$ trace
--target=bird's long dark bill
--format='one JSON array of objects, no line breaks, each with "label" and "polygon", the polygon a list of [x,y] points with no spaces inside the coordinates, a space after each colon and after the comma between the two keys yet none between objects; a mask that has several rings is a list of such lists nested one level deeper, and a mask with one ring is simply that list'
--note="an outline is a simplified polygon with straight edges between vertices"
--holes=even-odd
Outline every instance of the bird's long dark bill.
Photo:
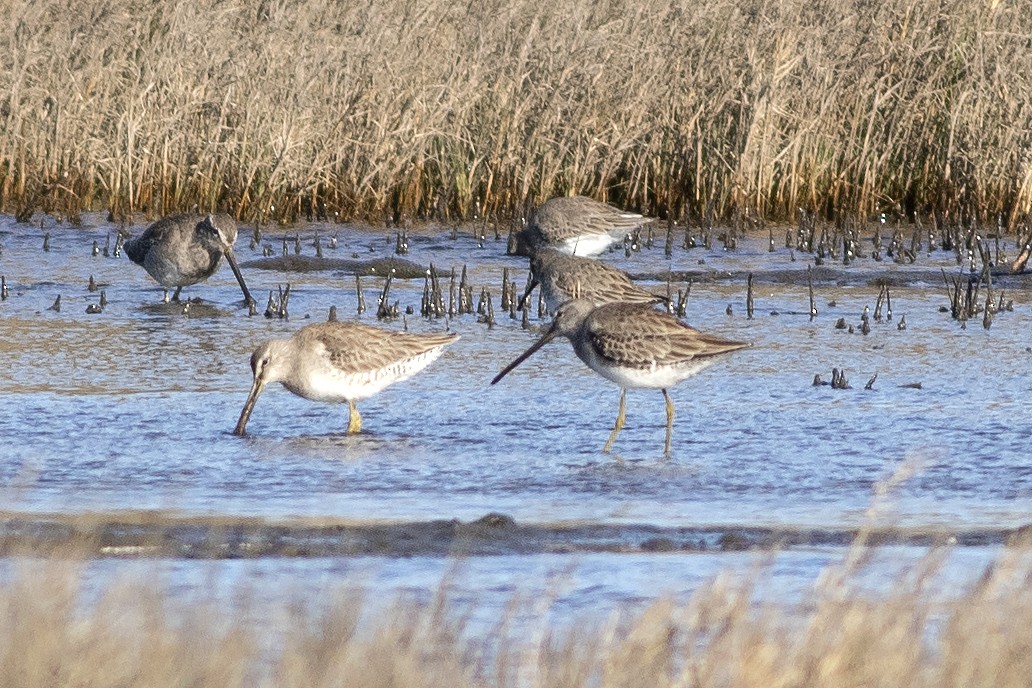
[{"label": "bird's long dark bill", "polygon": [[527,359],[543,346],[557,336],[558,332],[553,325],[543,336],[523,353],[501,371],[491,382],[492,385],[497,383],[506,375]]},{"label": "bird's long dark bill", "polygon": [[539,283],[537,280],[533,280],[528,286],[524,294],[518,302],[517,309],[518,311],[522,311],[525,303],[533,291],[535,287],[537,287]]},{"label": "bird's long dark bill", "polygon": [[255,405],[257,399],[265,385],[256,378],[253,383],[250,392],[243,408],[237,424],[233,432],[235,436],[244,436],[247,423]]},{"label": "bird's long dark bill", "polygon": [[248,305],[256,303],[252,297],[245,283],[241,272],[237,264],[234,253],[231,249],[225,251],[225,256],[241,288],[245,298],[245,303]]}]

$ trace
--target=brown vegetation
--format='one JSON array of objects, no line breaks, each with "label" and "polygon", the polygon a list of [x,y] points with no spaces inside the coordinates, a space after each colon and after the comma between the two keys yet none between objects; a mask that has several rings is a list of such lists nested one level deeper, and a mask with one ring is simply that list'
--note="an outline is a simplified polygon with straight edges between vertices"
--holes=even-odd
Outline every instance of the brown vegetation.
[{"label": "brown vegetation", "polygon": [[472,218],[500,217],[551,195],[576,192],[677,219],[687,214],[788,218],[800,207],[827,213],[939,212],[1012,221],[1032,202],[1032,15],[1023,4],[996,0],[903,0],[892,2],[761,0],[698,3],[667,0],[433,2],[300,0],[128,0],[45,0],[10,4],[0,47],[0,208],[25,214],[37,209],[72,216],[85,209],[109,208],[117,217],[219,207],[245,218],[292,219],[299,216]]},{"label": "brown vegetation", "polygon": [[225,591],[223,598],[163,591],[153,575],[100,584],[88,575],[89,568],[64,561],[31,561],[6,570],[0,601],[5,621],[0,636],[0,670],[5,686],[322,686],[689,686],[693,687],[876,686],[999,688],[1026,686],[1032,671],[1032,627],[1027,622],[1032,609],[1027,550],[1007,551],[974,585],[959,594],[945,594],[936,579],[944,552],[934,551],[886,592],[864,591],[861,574],[870,551],[860,548],[848,564],[825,571],[819,584],[797,602],[758,602],[753,588],[763,577],[762,567],[743,583],[720,576],[685,602],[662,600],[620,621],[581,623],[559,628],[517,603],[491,628],[475,631],[464,621],[471,610],[449,602],[443,591],[429,603],[365,604],[355,588],[327,591],[323,597],[290,599],[290,591]]}]

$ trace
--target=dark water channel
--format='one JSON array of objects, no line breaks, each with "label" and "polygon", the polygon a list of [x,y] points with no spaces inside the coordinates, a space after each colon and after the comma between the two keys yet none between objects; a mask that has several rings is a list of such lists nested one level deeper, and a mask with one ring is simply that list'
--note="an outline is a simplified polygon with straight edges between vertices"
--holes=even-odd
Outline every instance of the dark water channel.
[{"label": "dark water channel", "polygon": [[[448,271],[466,266],[477,297],[484,286],[493,294],[496,324],[490,328],[473,315],[428,320],[419,315],[423,279],[395,279],[391,298],[416,312],[384,326],[460,333],[463,338],[422,374],[362,403],[363,434],[346,436],[347,409],[311,403],[276,387],[261,396],[244,439],[230,435],[250,385],[249,353],[266,337],[285,336],[336,306],[339,316],[374,323],[382,277],[362,277],[367,313],[358,317],[354,270],[394,253],[394,233],[326,224],[266,230],[265,240],[280,257],[284,238],[300,233],[303,257],[313,257],[315,232],[321,234],[326,269],[262,270],[261,248],[249,249],[250,228],[244,228],[236,247],[249,286],[264,308],[269,291],[291,283],[288,320],[248,317],[229,267],[183,294],[205,300],[187,314],[160,304],[161,288],[128,259],[91,254],[117,231],[97,216],[74,228],[43,218],[43,228],[0,217],[0,270],[10,290],[0,307],[0,474],[5,542],[41,547],[70,538],[86,522],[103,533],[103,554],[154,554],[179,576],[216,567],[228,581],[250,574],[312,583],[372,567],[371,579],[397,590],[428,585],[446,569],[449,552],[469,555],[469,589],[505,593],[553,570],[578,567],[567,603],[574,609],[644,599],[659,592],[683,593],[723,567],[748,566],[750,548],[778,548],[776,578],[789,590],[804,586],[849,543],[857,526],[874,522],[883,539],[910,553],[938,540],[957,544],[957,572],[987,557],[1032,518],[1032,449],[1029,416],[1032,298],[1023,277],[998,279],[1014,309],[997,315],[990,329],[951,320],[940,270],[961,274],[952,253],[921,253],[913,266],[864,259],[847,266],[829,260],[816,274],[817,318],[808,318],[807,255],[781,248],[770,254],[766,235],[745,238],[734,251],[679,248],[667,259],[661,247],[602,256],[662,293],[664,273],[694,277],[686,319],[698,328],[755,344],[672,390],[677,410],[672,457],[663,458],[664,405],[659,391],[629,391],[627,422],[611,456],[600,452],[616,414],[619,390],[580,364],[565,340],[551,344],[496,386],[489,380],[536,337],[498,307],[504,267],[523,288],[527,261],[505,255],[505,241],[444,228],[410,234],[407,261]],[[874,310],[882,280],[891,282],[893,320],[872,321],[869,335],[858,333],[864,307]],[[813,386],[814,374],[830,379],[833,366],[845,370],[850,389]],[[913,475],[876,501],[873,491],[904,465]],[[102,314],[85,312],[100,296],[86,289],[92,275],[108,299]],[[755,273],[755,317],[746,318],[746,274]],[[214,532],[225,538],[222,549],[211,546]],[[858,331],[835,329],[840,317]],[[47,310],[60,294],[61,311]]]}]

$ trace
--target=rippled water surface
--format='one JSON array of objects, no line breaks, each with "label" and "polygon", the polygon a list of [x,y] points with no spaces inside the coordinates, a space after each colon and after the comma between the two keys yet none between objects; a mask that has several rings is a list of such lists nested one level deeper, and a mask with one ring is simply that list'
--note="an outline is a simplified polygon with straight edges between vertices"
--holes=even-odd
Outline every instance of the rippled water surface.
[{"label": "rippled water surface", "polygon": [[[975,319],[964,329],[939,308],[948,304],[940,270],[960,274],[952,253],[922,254],[911,267],[865,259],[848,266],[830,261],[816,273],[817,318],[810,320],[805,255],[767,249],[767,236],[748,237],[733,251],[699,248],[664,257],[662,243],[627,257],[622,250],[603,256],[662,293],[661,272],[690,273],[694,278],[686,319],[697,328],[754,344],[671,390],[677,410],[672,457],[662,457],[665,415],[662,394],[649,389],[628,392],[627,424],[610,455],[600,452],[616,415],[619,389],[579,363],[565,339],[552,343],[494,387],[488,381],[532,342],[544,321],[532,316],[530,332],[498,307],[503,268],[524,288],[526,259],[505,256],[505,239],[478,242],[470,230],[433,229],[409,235],[408,261],[444,270],[468,268],[475,296],[490,288],[497,322],[490,328],[473,315],[428,320],[419,315],[423,279],[395,279],[391,298],[415,313],[383,326],[421,332],[452,330],[463,337],[426,371],[361,403],[363,433],[346,436],[347,408],[312,403],[272,386],[260,398],[244,439],[230,435],[250,385],[249,353],[265,338],[286,336],[337,306],[339,317],[374,322],[381,277],[363,277],[367,313],[358,317],[354,275],[344,267],[298,273],[260,269],[245,227],[236,247],[249,286],[263,307],[269,291],[290,283],[289,320],[248,317],[229,267],[183,294],[205,300],[187,314],[161,304],[162,289],[126,258],[91,254],[117,230],[94,216],[81,227],[24,225],[0,217],[0,268],[11,294],[0,306],[0,476],[8,518],[31,523],[80,515],[155,512],[176,519],[261,517],[265,522],[333,525],[344,528],[478,519],[492,512],[506,515],[498,533],[531,526],[539,534],[479,566],[508,572],[523,552],[528,567],[567,566],[563,544],[572,526],[589,529],[591,537],[569,535],[566,551],[592,552],[591,568],[600,579],[631,575],[619,591],[629,599],[655,591],[651,577],[631,573],[664,560],[651,550],[701,551],[721,562],[729,533],[749,543],[769,540],[768,528],[792,535],[795,549],[844,545],[871,505],[873,488],[905,462],[916,472],[879,507],[879,520],[914,533],[979,534],[979,547],[1001,543],[1010,529],[1032,522],[1032,475],[1027,401],[1032,390],[1029,284],[1020,277],[998,279],[1014,311],[999,313],[988,331]],[[395,237],[387,231],[312,225],[266,231],[265,240],[280,256],[284,237],[301,233],[302,255],[313,256],[317,230],[327,258],[358,261],[393,255]],[[835,328],[840,317],[858,329],[863,308],[875,308],[881,278],[892,280],[892,320],[873,321],[870,335]],[[799,554],[784,565],[805,580],[827,559]],[[815,373],[828,381],[833,367],[845,369],[851,389],[813,386]],[[107,293],[103,314],[85,312],[100,296],[86,290],[91,275]],[[754,271],[756,314],[746,318],[746,275]],[[405,548],[388,539],[376,556]],[[336,233],[340,244],[331,251],[324,242]],[[61,311],[47,310],[60,294]]]}]

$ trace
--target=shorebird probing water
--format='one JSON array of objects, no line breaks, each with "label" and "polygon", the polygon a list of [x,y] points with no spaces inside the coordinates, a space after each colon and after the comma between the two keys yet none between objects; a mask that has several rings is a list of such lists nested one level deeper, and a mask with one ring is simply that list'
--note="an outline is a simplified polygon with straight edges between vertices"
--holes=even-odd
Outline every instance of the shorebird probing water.
[{"label": "shorebird probing water", "polygon": [[150,225],[140,236],[125,243],[125,251],[130,260],[143,267],[158,283],[167,288],[175,287],[174,300],[178,300],[183,287],[203,282],[216,272],[224,255],[241,287],[247,306],[255,303],[247,288],[235,259],[233,248],[237,235],[236,222],[227,214],[178,214],[165,217]]},{"label": "shorebird probing water", "polygon": [[499,373],[490,384],[495,384],[545,344],[558,336],[565,336],[570,340],[577,355],[589,368],[622,387],[617,421],[602,451],[609,452],[624,422],[626,389],[631,388],[657,388],[662,390],[666,403],[667,424],[664,455],[670,454],[674,406],[666,390],[711,364],[721,355],[750,346],[746,343],[727,340],[703,333],[682,323],[670,314],[657,310],[646,304],[612,303],[596,307],[588,299],[577,299],[561,305],[550,327],[541,338]]},{"label": "shorebird probing water", "polygon": [[233,434],[242,436],[258,396],[268,383],[278,381],[291,392],[308,400],[348,404],[350,413],[347,431],[352,434],[361,430],[361,420],[355,401],[370,397],[393,383],[406,379],[419,372],[439,357],[444,348],[460,338],[454,334],[412,334],[351,322],[333,321],[305,326],[288,339],[272,339],[260,345],[251,356],[253,383]]}]

